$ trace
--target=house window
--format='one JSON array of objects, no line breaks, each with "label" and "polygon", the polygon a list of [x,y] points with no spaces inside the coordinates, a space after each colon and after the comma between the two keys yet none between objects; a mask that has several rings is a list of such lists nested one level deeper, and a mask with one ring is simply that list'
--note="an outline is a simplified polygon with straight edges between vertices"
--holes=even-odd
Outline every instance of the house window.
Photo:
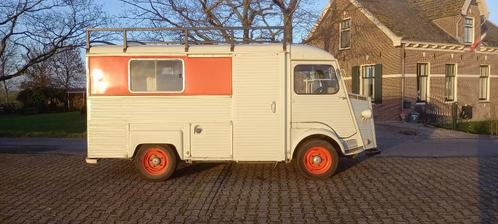
[{"label": "house window", "polygon": [[456,95],[456,65],[454,64],[447,64],[445,67],[445,100],[450,102],[455,101]]},{"label": "house window", "polygon": [[129,64],[130,78],[130,90],[136,92],[182,92],[184,89],[184,82],[183,61],[179,60],[157,60],[140,59],[136,60],[131,60]]},{"label": "house window", "polygon": [[375,95],[375,69],[374,65],[367,65],[362,67],[362,94],[363,96],[372,97],[372,99]]},{"label": "house window", "polygon": [[305,95],[336,94],[339,90],[339,83],[336,75],[335,70],[332,66],[328,65],[297,65],[294,70],[294,90],[296,94]]},{"label": "house window", "polygon": [[464,43],[468,44],[472,44],[474,41],[474,18],[470,17],[466,17],[464,23]]},{"label": "house window", "polygon": [[382,64],[377,64],[373,65],[353,66],[352,69],[352,93],[362,95],[367,97],[371,97],[373,103],[380,104],[382,103],[383,94],[382,93],[382,71],[383,67]]},{"label": "house window", "polygon": [[420,102],[425,102],[427,101],[428,93],[428,84],[429,68],[429,64],[427,63],[420,63],[418,64],[417,65],[417,101]]},{"label": "house window", "polygon": [[481,65],[480,68],[479,88],[479,100],[485,101],[489,100],[489,74],[490,72],[489,65]]},{"label": "house window", "polygon": [[340,48],[343,49],[347,49],[351,47],[351,20],[349,17],[348,19],[344,19],[340,24]]}]

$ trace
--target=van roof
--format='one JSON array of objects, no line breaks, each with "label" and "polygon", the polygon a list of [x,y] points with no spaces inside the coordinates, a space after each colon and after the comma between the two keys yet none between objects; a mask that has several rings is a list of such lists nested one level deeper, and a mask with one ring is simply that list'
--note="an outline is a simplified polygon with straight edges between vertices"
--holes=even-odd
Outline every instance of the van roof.
[{"label": "van roof", "polygon": [[[273,52],[277,53],[285,51],[282,44],[247,44],[235,45],[235,46],[232,52],[230,44],[210,45],[193,45],[189,47],[188,51],[185,51],[185,47],[181,45],[134,45],[130,44],[124,52],[122,45],[109,45],[93,46],[87,51],[87,56],[114,55],[118,56],[133,55],[145,56],[162,55],[231,55],[239,53]],[[335,59],[331,54],[326,51],[319,48],[307,45],[297,44],[293,44],[286,50],[291,53],[291,59],[296,60],[321,60],[330,61]]]}]

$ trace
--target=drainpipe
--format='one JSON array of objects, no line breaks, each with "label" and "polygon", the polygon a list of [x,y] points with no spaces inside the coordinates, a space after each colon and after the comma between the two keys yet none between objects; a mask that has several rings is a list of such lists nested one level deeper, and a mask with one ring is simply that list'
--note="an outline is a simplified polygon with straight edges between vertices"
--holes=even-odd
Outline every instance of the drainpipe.
[{"label": "drainpipe", "polygon": [[405,92],[405,43],[402,43],[401,46],[401,84],[401,114],[404,114],[404,110]]}]

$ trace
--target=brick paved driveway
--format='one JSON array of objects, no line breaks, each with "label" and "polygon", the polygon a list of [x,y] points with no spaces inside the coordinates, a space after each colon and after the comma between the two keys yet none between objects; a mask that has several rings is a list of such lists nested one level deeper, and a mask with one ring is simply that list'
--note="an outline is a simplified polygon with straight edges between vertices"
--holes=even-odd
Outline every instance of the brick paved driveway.
[{"label": "brick paved driveway", "polygon": [[183,168],[169,181],[158,183],[147,182],[140,179],[129,162],[117,160],[103,160],[97,165],[84,164],[83,156],[0,154],[0,223],[4,223],[131,222],[159,223],[174,222],[258,222],[262,223],[277,222],[372,223],[498,223],[498,158],[370,158],[357,162],[346,160],[340,168],[341,172],[326,181],[305,180],[295,172],[292,166],[283,164],[276,166],[269,164],[201,164]]}]

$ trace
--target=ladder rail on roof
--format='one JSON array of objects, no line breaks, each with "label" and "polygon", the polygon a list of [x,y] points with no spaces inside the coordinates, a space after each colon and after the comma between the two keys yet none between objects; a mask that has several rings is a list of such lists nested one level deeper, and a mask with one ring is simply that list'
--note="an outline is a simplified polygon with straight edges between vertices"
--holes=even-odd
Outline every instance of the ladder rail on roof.
[{"label": "ladder rail on roof", "polygon": [[[286,50],[287,46],[284,29],[284,26],[264,26],[262,27],[250,27],[246,28],[242,27],[170,27],[144,28],[89,28],[85,30],[86,34],[86,51],[89,52],[92,46],[92,43],[102,43],[109,44],[112,42],[102,41],[91,41],[91,34],[98,32],[117,32],[122,34],[122,43],[123,53],[127,50],[129,43],[138,43],[144,45],[148,42],[137,40],[128,40],[128,32],[147,32],[154,31],[152,32],[169,31],[176,31],[182,34],[181,40],[177,41],[162,41],[150,42],[156,44],[160,43],[184,45],[186,53],[188,52],[190,45],[197,44],[195,45],[204,44],[212,44],[229,43],[233,52],[236,43],[283,43],[283,49]],[[284,34],[282,41],[268,40],[269,41],[261,40],[251,40],[253,39],[238,41],[236,40],[235,31],[243,31],[245,30],[254,31],[275,30]],[[196,31],[227,31],[230,35],[230,41],[191,41],[191,32]]]}]

